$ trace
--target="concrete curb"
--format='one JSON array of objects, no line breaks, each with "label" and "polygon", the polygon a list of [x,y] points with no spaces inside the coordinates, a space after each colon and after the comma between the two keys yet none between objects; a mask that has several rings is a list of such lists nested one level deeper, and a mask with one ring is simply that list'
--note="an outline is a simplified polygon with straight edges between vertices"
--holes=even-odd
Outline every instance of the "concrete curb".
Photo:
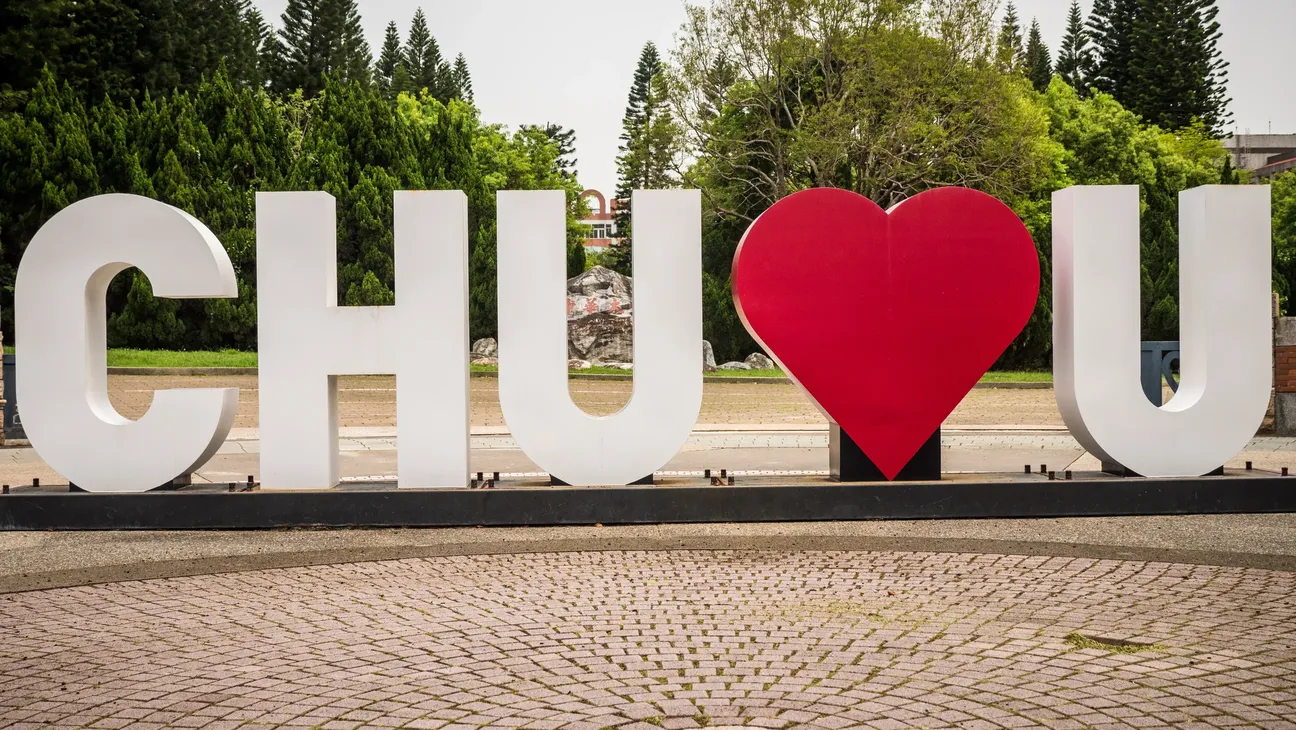
[{"label": "concrete curb", "polygon": [[359,546],[319,550],[273,552],[158,561],[144,561],[79,568],[0,575],[0,594],[119,582],[322,565],[458,556],[580,552],[623,552],[692,550],[715,551],[835,551],[967,553],[1056,557],[1206,565],[1296,572],[1296,556],[1184,549],[993,539],[922,537],[914,538],[883,536],[740,535],[683,536],[651,538],[638,535],[601,538],[551,538],[511,540],[486,539],[428,545]]},{"label": "concrete curb", "polygon": [[[257,375],[258,369],[254,367],[197,367],[187,368],[121,367],[108,367],[108,375],[160,376],[220,376]],[[787,384],[792,382],[788,377],[720,376],[704,375],[703,380],[707,383],[758,384],[763,383]],[[1054,386],[1049,382],[982,382],[973,387],[977,389],[1050,389]],[[632,380],[633,374],[591,373],[572,372],[569,377],[578,380]],[[497,371],[471,371],[471,378],[498,378]]]}]

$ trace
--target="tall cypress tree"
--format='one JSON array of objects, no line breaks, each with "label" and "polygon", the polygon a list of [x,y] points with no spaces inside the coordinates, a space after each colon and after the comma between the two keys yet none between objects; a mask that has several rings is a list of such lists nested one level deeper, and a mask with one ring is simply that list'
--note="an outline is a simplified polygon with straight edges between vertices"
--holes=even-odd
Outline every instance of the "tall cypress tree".
[{"label": "tall cypress tree", "polygon": [[1070,8],[1066,32],[1059,49],[1055,71],[1068,84],[1082,93],[1088,88],[1089,77],[1092,72],[1092,52],[1089,46],[1089,36],[1083,20],[1079,0],[1073,0]]},{"label": "tall cypress tree", "polygon": [[1089,23],[1089,33],[1094,45],[1095,66],[1091,84],[1099,90],[1114,96],[1123,103],[1127,101],[1133,48],[1134,27],[1140,0],[1095,0]]},{"label": "tall cypress tree", "polygon": [[1226,90],[1227,63],[1222,60],[1217,45],[1221,36],[1215,0],[1140,0],[1134,26],[1129,75],[1125,92],[1119,100],[1149,122],[1167,129],[1180,129],[1198,120],[1219,135],[1230,120]]},{"label": "tall cypress tree", "polygon": [[474,99],[471,75],[464,55],[461,53],[456,57],[452,73],[452,78],[456,96],[460,99],[467,102],[472,103]]},{"label": "tall cypress tree", "polygon": [[401,91],[394,88],[393,83],[397,69],[402,63],[401,44],[399,30],[397,24],[393,21],[388,24],[386,29],[383,47],[375,68],[375,79],[381,91],[389,98],[393,98]]},{"label": "tall cypress tree", "polygon": [[1022,30],[1015,6],[1010,0],[1006,7],[1004,18],[1001,24],[998,40],[998,50],[997,59],[1000,67],[1006,70],[1015,70],[1022,69],[1025,65],[1025,54],[1023,46]]},{"label": "tall cypress tree", "polygon": [[1053,69],[1049,48],[1042,42],[1041,31],[1037,19],[1032,19],[1030,31],[1025,53],[1026,57],[1025,69],[1028,77],[1037,91],[1042,92],[1047,88],[1052,79]]}]

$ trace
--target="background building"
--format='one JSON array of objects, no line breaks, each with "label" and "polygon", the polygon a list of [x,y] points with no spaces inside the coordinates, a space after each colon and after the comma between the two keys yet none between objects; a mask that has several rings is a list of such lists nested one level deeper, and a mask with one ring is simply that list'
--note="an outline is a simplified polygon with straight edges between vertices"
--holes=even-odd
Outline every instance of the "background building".
[{"label": "background building", "polygon": [[1258,179],[1267,179],[1287,170],[1296,169],[1296,134],[1241,134],[1225,139],[1223,144],[1232,154],[1234,167],[1252,171]]},{"label": "background building", "polygon": [[592,213],[581,222],[591,227],[591,232],[585,243],[586,249],[602,252],[612,245],[616,236],[616,226],[614,218],[618,201],[614,200],[609,202],[601,192],[590,188],[581,194],[581,199],[587,201]]}]

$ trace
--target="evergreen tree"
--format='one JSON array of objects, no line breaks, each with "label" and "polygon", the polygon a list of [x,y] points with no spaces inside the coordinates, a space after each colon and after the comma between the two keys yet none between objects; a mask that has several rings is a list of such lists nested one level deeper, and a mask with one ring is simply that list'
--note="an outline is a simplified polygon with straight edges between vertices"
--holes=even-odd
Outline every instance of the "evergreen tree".
[{"label": "evergreen tree", "polygon": [[423,10],[419,7],[413,17],[404,52],[405,65],[408,73],[412,90],[417,92],[426,89],[431,96],[444,102],[453,96],[452,70],[442,57],[439,45],[429,29]]},{"label": "evergreen tree", "polygon": [[394,88],[393,83],[397,69],[402,64],[401,42],[398,28],[396,23],[392,21],[387,25],[383,47],[375,68],[375,79],[381,91],[389,98],[394,98],[399,92]]},{"label": "evergreen tree", "polygon": [[1089,36],[1084,24],[1079,0],[1073,0],[1068,17],[1067,29],[1058,53],[1055,71],[1062,77],[1063,81],[1082,92],[1087,90],[1093,62],[1091,49],[1089,47]]},{"label": "evergreen tree", "polygon": [[433,40],[423,11],[420,6],[416,11],[412,19],[403,52],[404,65],[413,83],[424,78],[431,44]]},{"label": "evergreen tree", "polygon": [[365,38],[358,7],[357,0],[333,0],[333,12],[338,26],[341,30],[335,57],[330,73],[343,81],[365,83],[369,83],[372,60],[371,51]]},{"label": "evergreen tree", "polygon": [[471,76],[464,54],[460,53],[456,57],[452,73],[453,84],[455,91],[455,97],[472,104],[474,100]]},{"label": "evergreen tree", "polygon": [[61,55],[70,38],[70,29],[67,19],[68,8],[65,0],[5,0],[0,6],[0,113],[20,108],[30,92],[40,81],[42,69],[47,66],[61,72]]},{"label": "evergreen tree", "polygon": [[1100,91],[1110,94],[1123,103],[1127,101],[1133,49],[1134,26],[1138,13],[1139,0],[1095,0],[1089,23],[1089,34],[1094,44],[1095,64],[1091,84]]},{"label": "evergreen tree", "polygon": [[[11,303],[14,277],[23,252],[36,231],[55,214],[77,200],[100,193],[99,177],[90,143],[89,120],[80,97],[68,84],[58,84],[48,67],[30,96],[23,114],[0,115],[0,253],[3,263],[0,267],[0,289]],[[12,306],[0,307],[5,332],[12,332]]]},{"label": "evergreen tree", "polygon": [[1223,61],[1217,46],[1221,36],[1215,0],[1140,0],[1135,21],[1127,86],[1118,100],[1149,122],[1166,129],[1181,129],[1198,120],[1218,136],[1231,119],[1225,88],[1227,63]]},{"label": "evergreen tree", "polygon": [[1000,67],[1006,70],[1018,70],[1023,68],[1026,62],[1023,42],[1022,31],[1015,5],[1011,1],[1006,5],[1005,15],[1000,28],[997,58]]},{"label": "evergreen tree", "polygon": [[1029,37],[1025,52],[1026,60],[1025,69],[1028,77],[1037,91],[1042,92],[1047,88],[1052,79],[1053,71],[1052,62],[1049,50],[1042,40],[1040,28],[1037,19],[1032,19]]},{"label": "evergreen tree", "polygon": [[181,77],[177,64],[177,44],[187,41],[182,19],[173,3],[166,0],[83,0],[70,4],[68,16],[71,37],[63,53],[58,73],[92,106],[107,95],[117,99],[140,98],[147,93],[156,96],[172,92],[180,85]]},{"label": "evergreen tree", "polygon": [[671,176],[678,146],[678,130],[671,115],[668,103],[665,70],[654,43],[649,42],[643,49],[634,77],[623,122],[620,151],[617,160],[619,182],[615,197],[618,202],[615,218],[618,240],[609,251],[605,265],[624,274],[630,274],[630,239],[632,234],[631,197],[633,191],[673,187],[676,183]]},{"label": "evergreen tree", "polygon": [[283,48],[283,61],[274,87],[285,92],[300,88],[308,96],[313,96],[321,90],[324,76],[347,82],[368,80],[371,59],[367,44],[364,40],[355,0],[289,0],[281,19],[283,26],[280,31]]},{"label": "evergreen tree", "polygon": [[542,127],[531,125],[524,125],[523,131],[538,130],[556,145],[557,151],[556,164],[561,170],[574,178],[577,173],[576,167],[577,161],[575,157],[575,131],[554,123],[548,123]]},{"label": "evergreen tree", "polygon": [[242,84],[250,88],[265,88],[270,76],[270,67],[266,62],[266,42],[274,33],[258,9],[249,5],[242,17],[243,42],[247,48],[248,57],[245,63],[246,73],[240,80]]},{"label": "evergreen tree", "polygon": [[1220,185],[1237,185],[1242,183],[1240,174],[1233,164],[1232,159],[1231,154],[1225,158],[1221,173]]}]

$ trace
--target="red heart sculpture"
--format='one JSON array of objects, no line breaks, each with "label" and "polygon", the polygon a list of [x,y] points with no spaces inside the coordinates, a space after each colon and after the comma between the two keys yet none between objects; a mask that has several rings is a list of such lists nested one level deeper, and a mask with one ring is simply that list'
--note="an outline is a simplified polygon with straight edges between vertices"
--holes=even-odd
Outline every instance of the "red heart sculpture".
[{"label": "red heart sculpture", "polygon": [[893,480],[1027,324],[1037,302],[1040,281],[1039,258],[1031,236],[1017,216],[1000,201],[982,192],[952,187],[923,192],[887,212],[859,194],[835,189],[811,189],[784,198],[761,215],[746,232],[735,254],[732,277],[735,305],[749,332],[832,421],[841,426],[888,478]]}]

